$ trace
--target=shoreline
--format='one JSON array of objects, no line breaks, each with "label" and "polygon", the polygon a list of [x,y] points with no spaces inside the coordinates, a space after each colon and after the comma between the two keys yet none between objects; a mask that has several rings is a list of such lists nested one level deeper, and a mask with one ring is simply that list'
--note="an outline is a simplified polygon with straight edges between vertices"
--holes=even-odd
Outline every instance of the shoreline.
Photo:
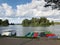
[{"label": "shoreline", "polygon": [[4,38],[0,38],[0,45],[59,45],[60,44],[60,40],[53,39],[49,39],[45,37],[43,37],[35,39],[23,38],[18,38],[6,37],[2,37]]}]

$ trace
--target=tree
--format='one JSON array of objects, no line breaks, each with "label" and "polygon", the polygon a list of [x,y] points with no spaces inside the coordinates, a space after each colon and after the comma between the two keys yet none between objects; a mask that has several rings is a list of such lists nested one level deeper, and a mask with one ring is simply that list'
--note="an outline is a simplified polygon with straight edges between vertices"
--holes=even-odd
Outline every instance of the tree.
[{"label": "tree", "polygon": [[47,19],[45,17],[41,17],[40,20],[40,22],[42,22],[46,23]]},{"label": "tree", "polygon": [[29,25],[29,21],[30,20],[26,19],[22,21],[23,26],[28,26]]},{"label": "tree", "polygon": [[40,26],[49,26],[50,24],[49,20],[48,19],[44,17],[40,17],[40,22],[39,20],[40,24],[39,22]]},{"label": "tree", "polygon": [[3,21],[2,20],[1,18],[0,21],[0,26],[5,26],[9,25],[9,21],[7,19]]},{"label": "tree", "polygon": [[9,25],[9,21],[7,19],[3,21],[2,20],[2,25],[5,26]]},{"label": "tree", "polygon": [[0,18],[0,25],[2,25],[2,20]]},{"label": "tree", "polygon": [[52,21],[51,24],[54,25],[54,21]]},{"label": "tree", "polygon": [[35,18],[32,18],[31,21],[31,25],[33,25],[34,27],[35,23]]},{"label": "tree", "polygon": [[31,24],[29,25],[34,26],[38,26],[39,24],[39,19],[35,18],[32,18],[31,20]]},{"label": "tree", "polygon": [[[46,0],[44,1],[48,3],[43,7],[53,6],[53,10],[54,9],[58,8],[60,11],[60,0]],[[55,5],[52,5],[53,2]],[[52,4],[49,4],[50,3]]]},{"label": "tree", "polygon": [[50,23],[48,19],[44,17],[40,17],[40,19],[34,18],[30,19],[32,20],[25,19],[22,21],[22,25],[25,26],[48,26],[53,24],[53,21],[51,24],[51,21]]}]

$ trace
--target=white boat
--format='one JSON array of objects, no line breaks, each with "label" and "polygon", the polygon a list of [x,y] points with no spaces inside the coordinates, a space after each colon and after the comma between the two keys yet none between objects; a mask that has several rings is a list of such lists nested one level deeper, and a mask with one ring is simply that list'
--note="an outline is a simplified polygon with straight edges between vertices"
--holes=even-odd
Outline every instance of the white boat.
[{"label": "white boat", "polygon": [[15,30],[11,30],[7,31],[9,30],[4,30],[3,32],[2,30],[1,36],[16,36],[16,34]]},{"label": "white boat", "polygon": [[11,32],[5,31],[7,32],[3,32],[2,31],[1,36],[11,36]]}]

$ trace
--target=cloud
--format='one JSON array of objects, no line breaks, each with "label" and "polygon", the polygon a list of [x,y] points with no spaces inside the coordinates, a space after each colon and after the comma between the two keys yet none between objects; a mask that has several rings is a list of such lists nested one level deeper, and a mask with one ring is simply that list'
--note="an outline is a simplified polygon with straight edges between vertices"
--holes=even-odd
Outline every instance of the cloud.
[{"label": "cloud", "polygon": [[59,15],[60,14],[60,10],[54,9],[56,10],[52,10],[52,7],[48,7],[46,8],[43,6],[47,3],[43,0],[32,0],[32,2],[28,4],[21,5],[17,5],[17,11],[16,15],[19,16],[26,16],[27,13],[28,16],[33,15],[30,17],[34,17],[33,16],[35,17],[40,16],[48,16],[55,15]]},{"label": "cloud", "polygon": [[9,21],[9,23],[16,23],[14,24],[22,23],[22,20],[24,20],[24,18],[11,18],[7,17],[1,18],[0,16],[0,19],[6,20],[7,18]]},{"label": "cloud", "polygon": [[[54,9],[53,11],[51,6],[47,7],[45,7],[43,6],[47,3],[43,0],[32,0],[32,2],[24,4],[16,5],[16,9],[13,9],[12,6],[11,6],[6,3],[2,3],[0,6],[0,17],[6,16],[4,17],[12,18],[12,20],[18,19],[19,20],[18,18],[21,18],[21,21],[26,18],[29,19],[31,19],[33,17],[40,17],[44,16],[48,18],[50,20],[54,20],[55,21],[60,20],[60,18],[58,18],[58,15],[60,15],[60,10]],[[54,17],[57,16],[55,20],[55,18],[53,18]],[[51,17],[49,16],[52,16],[52,19]],[[53,4],[52,3],[52,5],[53,5]],[[13,19],[14,18],[16,19]]]},{"label": "cloud", "polygon": [[21,5],[17,5],[17,14],[15,15],[19,16],[23,16],[27,14],[29,15],[31,11],[32,13],[32,15],[37,16],[35,15],[39,15],[37,14],[42,11],[44,7],[43,6],[45,2],[41,0],[42,1],[32,0],[32,2],[28,4]]},{"label": "cloud", "polygon": [[4,4],[0,5],[0,13],[1,17],[2,15],[6,16],[10,16],[14,14],[14,9],[13,11],[12,6],[10,6],[6,3],[2,3]]},{"label": "cloud", "polygon": [[56,22],[60,22],[60,18],[55,18],[57,19],[53,18],[47,18],[48,20]]},{"label": "cloud", "polygon": [[60,11],[56,9],[54,10],[53,11],[51,7],[44,8],[46,7],[43,6],[47,3],[43,0],[32,0],[32,2],[30,3],[18,5],[17,6],[16,5],[17,9],[13,9],[12,6],[8,5],[7,3],[3,3],[0,7],[0,12],[1,14],[0,15],[4,15],[9,16],[13,15],[17,16],[21,16],[25,17],[23,16],[28,17],[34,17],[41,16],[45,16],[58,15],[60,14]]}]

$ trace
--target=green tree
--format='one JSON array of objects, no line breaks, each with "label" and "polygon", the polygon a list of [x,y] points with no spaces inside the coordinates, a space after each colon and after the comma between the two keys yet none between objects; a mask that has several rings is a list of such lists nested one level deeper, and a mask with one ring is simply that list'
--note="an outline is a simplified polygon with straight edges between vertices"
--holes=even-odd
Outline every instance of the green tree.
[{"label": "green tree", "polygon": [[[53,6],[52,7],[52,9],[57,9],[57,7],[60,11],[60,0],[46,0],[44,1],[48,3],[43,7]],[[53,2],[55,5],[51,5]],[[49,4],[50,2],[51,4]]]},{"label": "green tree", "polygon": [[51,24],[54,25],[54,21],[51,21]]},{"label": "green tree", "polygon": [[35,23],[35,18],[32,18],[31,21],[31,25],[33,25],[34,27]]},{"label": "green tree", "polygon": [[2,25],[2,20],[0,18],[0,25]]},{"label": "green tree", "polygon": [[32,18],[31,21],[31,25],[34,26],[38,26],[39,24],[39,20],[36,18]]},{"label": "green tree", "polygon": [[46,23],[47,19],[44,17],[40,17],[39,23],[44,22],[42,23]]},{"label": "green tree", "polygon": [[9,25],[9,21],[7,19],[3,21],[2,24],[4,26],[5,26]]},{"label": "green tree", "polygon": [[33,18],[30,20],[27,19],[23,20],[22,25],[25,26],[48,26],[52,24],[54,24],[54,22],[49,22],[49,20],[48,19],[44,17],[40,17],[40,19],[34,18]]},{"label": "green tree", "polygon": [[24,25],[22,26],[29,26],[29,21],[30,20],[27,19],[23,20],[22,24]]}]

